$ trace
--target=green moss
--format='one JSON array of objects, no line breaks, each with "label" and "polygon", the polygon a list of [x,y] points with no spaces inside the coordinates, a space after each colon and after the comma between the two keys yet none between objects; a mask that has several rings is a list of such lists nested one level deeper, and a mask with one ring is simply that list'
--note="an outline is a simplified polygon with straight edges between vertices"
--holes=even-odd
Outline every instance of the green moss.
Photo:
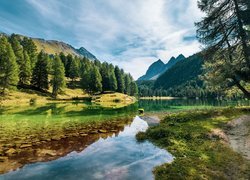
[{"label": "green moss", "polygon": [[158,126],[152,127],[149,128],[145,134],[136,137],[150,140],[157,145],[167,150],[174,155],[175,159],[171,164],[165,164],[155,168],[154,172],[156,179],[237,179],[241,178],[246,179],[250,175],[248,170],[250,167],[242,157],[242,156],[235,152],[224,142],[219,138],[210,139],[209,134],[213,128],[223,128],[227,122],[239,116],[250,112],[249,108],[234,109],[232,108],[222,108],[224,109],[202,110],[178,113],[168,115]]}]

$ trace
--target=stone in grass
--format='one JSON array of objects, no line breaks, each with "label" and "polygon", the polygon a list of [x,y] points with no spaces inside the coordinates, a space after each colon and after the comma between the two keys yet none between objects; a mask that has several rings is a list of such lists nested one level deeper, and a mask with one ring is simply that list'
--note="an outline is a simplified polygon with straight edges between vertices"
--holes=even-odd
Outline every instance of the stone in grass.
[{"label": "stone in grass", "polygon": [[25,148],[32,147],[32,144],[23,144],[19,147],[21,148]]},{"label": "stone in grass", "polygon": [[107,130],[99,129],[98,132],[103,133],[107,133]]},{"label": "stone in grass", "polygon": [[6,154],[10,156],[17,153],[17,151],[13,148],[11,148],[7,150],[6,153]]}]

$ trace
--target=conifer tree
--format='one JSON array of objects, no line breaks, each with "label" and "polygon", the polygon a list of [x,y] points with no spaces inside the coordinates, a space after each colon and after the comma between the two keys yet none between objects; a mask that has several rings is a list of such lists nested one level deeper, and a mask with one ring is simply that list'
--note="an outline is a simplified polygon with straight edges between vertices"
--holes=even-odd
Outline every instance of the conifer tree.
[{"label": "conifer tree", "polygon": [[[131,96],[138,96],[138,89],[137,85],[135,81],[132,81],[130,85],[131,88],[130,93]],[[160,92],[161,92],[161,91],[160,90]]]},{"label": "conifer tree", "polygon": [[125,92],[124,90],[125,94],[129,95],[131,91],[130,85],[131,83],[131,79],[129,75],[127,74],[125,74]]},{"label": "conifer tree", "polygon": [[54,60],[53,59],[52,69],[52,73],[53,71],[52,76],[53,74],[52,79],[52,86],[53,88],[52,93],[53,97],[57,98],[58,92],[59,94],[66,85],[65,78],[65,73],[64,66],[60,58],[58,57],[60,56],[56,56]]},{"label": "conifer tree", "polygon": [[73,60],[73,57],[70,53],[69,55],[68,53],[67,58],[65,69],[65,73],[66,77],[69,77],[71,64]]},{"label": "conifer tree", "polygon": [[77,58],[73,58],[70,64],[69,72],[69,76],[71,79],[73,83],[77,77],[78,79],[79,75],[79,66],[77,60]]},{"label": "conifer tree", "polygon": [[83,90],[87,91],[89,94],[91,91],[91,67],[90,63],[87,59],[83,59],[83,61],[81,63],[81,68],[80,66],[81,72],[81,79],[80,83]]},{"label": "conifer tree", "polygon": [[38,55],[37,60],[37,61],[33,70],[32,79],[31,84],[41,90],[46,89],[46,91],[49,87],[48,76],[48,66],[47,68],[48,63],[48,59],[49,59],[48,55],[41,51]]},{"label": "conifer tree", "polygon": [[90,77],[90,86],[91,92],[97,93],[95,92],[101,92],[102,90],[102,77],[100,73],[98,68],[95,66],[94,66],[90,73],[91,74]]},{"label": "conifer tree", "polygon": [[234,85],[238,87],[245,95],[246,97],[250,98],[250,92],[247,88],[243,86],[244,82],[250,82],[250,39],[246,28],[249,24],[250,11],[249,6],[249,0],[223,0],[219,1],[215,0],[199,0],[198,3],[199,8],[205,13],[205,17],[200,22],[196,23],[197,28],[197,34],[199,41],[205,45],[205,51],[207,56],[205,64],[205,69],[206,73],[203,79],[212,84],[212,87],[229,88]]},{"label": "conifer tree", "polygon": [[32,75],[31,64],[29,56],[27,52],[25,51],[23,52],[24,56],[24,59],[22,63],[23,64],[20,64],[19,82],[20,85],[28,84],[30,83],[31,75]]},{"label": "conifer tree", "polygon": [[66,69],[67,62],[67,58],[62,51],[59,55],[59,56],[61,60],[64,65],[64,69]]},{"label": "conifer tree", "polygon": [[114,70],[114,67],[111,63],[109,66],[109,90],[112,91],[116,91],[117,89],[117,81]]},{"label": "conifer tree", "polygon": [[10,41],[13,50],[16,57],[16,61],[19,66],[20,69],[22,64],[23,64],[24,56],[23,52],[23,48],[18,40],[18,35],[12,34],[9,38],[9,43]]},{"label": "conifer tree", "polygon": [[8,41],[6,37],[2,36],[0,39],[0,83],[1,93],[4,94],[6,89],[8,88],[9,89],[15,87],[17,84],[19,79],[18,76],[19,71],[18,70],[18,66],[16,62],[16,58],[14,54],[13,50],[10,43]]},{"label": "conifer tree", "polygon": [[117,91],[121,93],[124,93],[125,87],[124,77],[121,71],[118,66],[115,66],[115,74],[117,81]]},{"label": "conifer tree", "polygon": [[32,71],[35,66],[37,59],[37,48],[35,44],[32,39],[26,37],[25,36],[21,42],[21,46],[22,45],[24,50],[28,53],[30,59],[31,65]]}]

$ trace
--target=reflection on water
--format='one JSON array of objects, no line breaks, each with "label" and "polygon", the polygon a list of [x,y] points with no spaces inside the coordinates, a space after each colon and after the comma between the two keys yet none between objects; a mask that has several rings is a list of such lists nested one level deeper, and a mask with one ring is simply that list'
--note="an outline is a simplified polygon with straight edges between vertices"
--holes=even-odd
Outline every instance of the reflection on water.
[{"label": "reflection on water", "polygon": [[73,151],[81,151],[101,137],[105,138],[124,129],[124,126],[131,123],[136,112],[136,105],[118,109],[109,109],[93,106],[89,106],[85,104],[50,104],[45,106],[25,107],[10,107],[3,109],[0,118],[0,174],[5,173],[11,170],[19,168],[28,163],[53,160],[65,155]]},{"label": "reflection on water", "polygon": [[147,123],[138,117],[136,117],[130,125],[125,126],[124,130],[119,133],[118,136],[114,136],[103,139],[103,137],[80,152],[73,152],[64,157],[48,162],[25,165],[22,169],[5,174],[0,177],[4,179],[37,179],[35,180],[44,179],[117,179],[153,179],[152,168],[166,162],[171,162],[174,158],[166,151],[158,148],[148,142],[138,143],[135,138],[135,134],[140,131],[145,131],[148,127]]}]

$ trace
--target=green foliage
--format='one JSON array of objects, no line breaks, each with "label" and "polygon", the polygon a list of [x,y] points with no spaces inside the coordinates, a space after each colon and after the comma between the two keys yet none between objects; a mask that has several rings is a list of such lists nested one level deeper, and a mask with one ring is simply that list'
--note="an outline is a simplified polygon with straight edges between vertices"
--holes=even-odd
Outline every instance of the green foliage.
[{"label": "green foliage", "polygon": [[132,81],[130,84],[130,95],[133,96],[138,96],[138,88],[136,82]]},{"label": "green foliage", "polygon": [[53,87],[52,94],[55,98],[57,97],[58,93],[60,93],[65,86],[66,86],[65,77],[65,73],[64,66],[59,56],[56,56],[54,60],[53,61],[52,70],[53,68],[53,72],[52,76],[53,74],[52,80],[51,82]]},{"label": "green foliage", "polygon": [[155,144],[169,151],[175,158],[171,164],[164,164],[154,169],[155,179],[231,179],[247,179],[249,166],[239,154],[235,152],[225,143],[221,136],[215,134],[212,139],[210,135],[213,129],[225,127],[227,122],[245,113],[249,113],[249,109],[231,109],[226,109],[203,110],[195,111],[190,111],[167,115],[163,121],[158,126],[150,127],[146,132],[136,136],[140,140],[145,140],[147,139],[151,141]]},{"label": "green foliage", "polygon": [[48,55],[41,51],[38,55],[38,58],[33,71],[31,84],[37,88],[43,90],[43,89],[47,90],[49,88],[48,75],[48,63],[49,59]]},{"label": "green foliage", "polygon": [[69,61],[71,61],[69,68],[69,73],[68,71],[69,75],[69,76],[72,80],[73,83],[77,77],[78,79],[79,75],[79,67],[78,60],[75,56],[75,58],[71,58],[73,59]]},{"label": "green foliage", "polygon": [[29,84],[30,82],[31,77],[32,73],[31,64],[29,56],[27,52],[25,51],[22,53],[24,54],[24,58],[22,63],[21,63],[19,67],[20,67],[20,71],[19,75],[20,81],[19,79],[19,84],[23,85],[24,84]]},{"label": "green foliage", "polygon": [[125,88],[124,73],[122,73],[122,72],[117,65],[116,67],[115,65],[115,74],[117,81],[117,92],[124,93]]},{"label": "green foliage", "polygon": [[18,77],[19,69],[18,71],[18,66],[16,62],[16,58],[14,54],[13,50],[10,43],[8,41],[6,37],[2,36],[0,39],[0,81],[1,93],[5,93],[6,88],[10,89],[11,88],[15,87],[17,84],[19,79]]},{"label": "green foliage", "polygon": [[10,41],[13,50],[16,57],[16,62],[18,63],[19,67],[20,69],[22,65],[24,60],[23,48],[20,43],[19,40],[19,36],[14,34],[12,34],[9,38],[9,43]]},{"label": "green foliage", "polygon": [[161,75],[156,81],[154,86],[155,86],[156,89],[168,89],[182,84],[188,81],[189,80],[196,78],[202,73],[202,68],[203,60],[199,54],[196,54],[178,63],[174,66]]},{"label": "green foliage", "polygon": [[35,66],[37,59],[37,49],[35,44],[32,40],[32,39],[26,37],[25,36],[21,42],[21,46],[22,44],[23,48],[27,53],[30,58],[31,68],[33,69]]},{"label": "green foliage", "polygon": [[95,66],[94,66],[90,73],[90,88],[91,92],[101,92],[102,90],[102,77],[100,73],[98,68]]},{"label": "green foliage", "polygon": [[129,74],[125,74],[124,78],[125,84],[125,92],[124,90],[125,94],[130,94],[131,92],[131,86],[130,88],[131,80],[131,76]]},{"label": "green foliage", "polygon": [[206,14],[200,22],[196,23],[197,29],[197,34],[199,41],[205,45],[206,62],[204,67],[206,74],[204,75],[204,79],[213,86],[225,89],[233,87],[231,86],[236,86],[244,93],[246,97],[250,98],[250,91],[244,86],[244,82],[250,82],[250,37],[245,27],[249,24],[249,18],[250,12],[249,5],[249,1],[245,0],[224,0],[220,1],[200,0],[198,3],[199,8]]},{"label": "green foliage", "polygon": [[[1,81],[0,85],[3,93],[7,87],[8,89],[17,85],[15,81],[19,80],[19,87],[34,88],[41,91],[49,89],[49,75],[52,75],[51,83],[53,88],[52,96],[56,97],[61,92],[63,87],[65,87],[65,76],[71,78],[74,86],[80,76],[80,80],[79,84],[84,91],[91,93],[99,93],[103,91],[118,91],[124,93],[126,88],[128,94],[137,95],[137,86],[130,75],[125,74],[122,69],[116,68],[111,64],[104,62],[103,64],[98,60],[92,61],[84,57],[74,57],[69,53],[66,57],[62,52],[58,55],[55,56],[46,54],[42,50],[37,56],[37,49],[32,39],[13,34],[9,37],[1,34],[1,56],[0,77]],[[127,76],[127,83],[125,87],[125,76]],[[19,74],[19,78],[15,76]],[[32,86],[26,86],[30,84]]]}]

